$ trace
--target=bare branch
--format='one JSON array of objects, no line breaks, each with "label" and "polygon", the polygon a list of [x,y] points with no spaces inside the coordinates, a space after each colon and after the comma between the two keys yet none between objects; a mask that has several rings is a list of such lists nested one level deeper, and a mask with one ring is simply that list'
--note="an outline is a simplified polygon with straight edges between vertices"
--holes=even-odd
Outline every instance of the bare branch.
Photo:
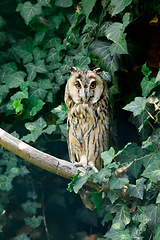
[{"label": "bare branch", "polygon": [[[27,144],[8,133],[2,129],[0,127],[0,145],[6,149],[7,150],[15,154],[25,160],[39,167],[55,174],[63,177],[69,179],[73,179],[74,176],[78,173],[80,169],[75,167],[74,167],[72,163],[55,157],[45,153]],[[88,180],[87,185],[96,189],[99,190],[101,189],[101,186]],[[80,174],[80,176],[84,175],[84,171],[81,167],[82,171]]]}]

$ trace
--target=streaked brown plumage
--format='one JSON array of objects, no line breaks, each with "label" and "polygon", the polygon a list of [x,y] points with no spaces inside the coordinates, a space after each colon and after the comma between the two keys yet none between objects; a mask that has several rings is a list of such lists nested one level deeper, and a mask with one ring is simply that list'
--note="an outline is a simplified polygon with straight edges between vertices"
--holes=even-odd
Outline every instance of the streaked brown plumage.
[{"label": "streaked brown plumage", "polygon": [[100,68],[93,70],[81,71],[73,67],[71,70],[71,76],[66,85],[65,94],[65,102],[68,109],[67,130],[68,146],[69,154],[71,162],[80,165],[84,167],[89,167],[96,171],[102,169],[101,153],[109,148],[110,123],[111,119],[111,113],[109,101],[109,97],[107,85],[100,75],[102,71]]}]

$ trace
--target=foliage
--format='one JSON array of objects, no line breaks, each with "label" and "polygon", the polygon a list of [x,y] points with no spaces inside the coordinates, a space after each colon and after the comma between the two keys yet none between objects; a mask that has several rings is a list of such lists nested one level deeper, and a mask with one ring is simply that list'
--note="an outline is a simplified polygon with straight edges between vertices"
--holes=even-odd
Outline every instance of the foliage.
[{"label": "foliage", "polygon": [[[66,143],[66,127],[67,109],[64,103],[64,89],[72,66],[82,69],[92,69],[96,67],[103,67],[102,75],[108,84],[111,102],[114,111],[113,122],[113,146],[101,155],[105,166],[98,174],[90,170],[80,179],[78,174],[68,186],[69,191],[65,191],[67,182],[40,169],[20,159],[13,154],[1,149],[0,172],[0,224],[0,239],[50,239],[66,239],[66,235],[76,239],[83,239],[92,225],[93,231],[102,232],[101,239],[147,239],[159,239],[160,223],[160,202],[159,183],[160,179],[159,148],[159,112],[160,108],[159,97],[160,72],[159,67],[159,17],[160,11],[157,1],[107,0],[96,1],[84,0],[80,1],[64,0],[34,0],[30,1],[22,0],[2,0],[0,6],[0,126],[4,129],[27,143],[34,144],[41,150],[64,159],[68,159]],[[109,179],[110,188],[105,197],[93,188],[91,200],[97,208],[98,214],[101,218],[101,225],[97,219],[97,212],[82,208],[80,198],[71,192],[78,193],[89,177],[97,184],[101,184],[105,177]],[[61,214],[66,214],[64,225],[68,228],[62,232],[62,219]],[[59,232],[57,233],[51,228],[57,229],[58,216],[60,216]]]}]

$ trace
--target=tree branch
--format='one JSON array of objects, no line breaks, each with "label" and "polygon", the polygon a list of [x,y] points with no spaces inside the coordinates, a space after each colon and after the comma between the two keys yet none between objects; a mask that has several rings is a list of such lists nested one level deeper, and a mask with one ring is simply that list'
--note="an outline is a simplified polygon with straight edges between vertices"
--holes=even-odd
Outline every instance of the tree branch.
[{"label": "tree branch", "polygon": [[[18,139],[0,128],[0,145],[6,149],[7,150],[15,154],[25,160],[39,167],[55,174],[63,177],[69,179],[73,179],[74,176],[81,170],[80,176],[84,175],[85,173],[84,169],[75,167],[72,163],[55,157],[34,148]],[[88,180],[87,185],[94,188],[98,190],[102,189],[100,188],[102,187],[97,184],[90,181],[92,180]]]}]

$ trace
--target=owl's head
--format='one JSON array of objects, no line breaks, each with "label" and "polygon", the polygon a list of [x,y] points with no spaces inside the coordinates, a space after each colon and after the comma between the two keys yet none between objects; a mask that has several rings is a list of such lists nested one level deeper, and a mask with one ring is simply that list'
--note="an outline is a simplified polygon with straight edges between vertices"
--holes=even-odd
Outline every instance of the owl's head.
[{"label": "owl's head", "polygon": [[93,71],[89,70],[82,71],[77,69],[74,67],[72,67],[70,71],[71,71],[71,76],[67,84],[67,89],[69,92],[69,94],[73,101],[78,104],[79,103],[88,102],[92,104],[96,103],[101,97],[105,87],[106,90],[106,85],[103,79],[101,78],[100,73],[102,73],[102,69],[98,68],[94,69]]}]

